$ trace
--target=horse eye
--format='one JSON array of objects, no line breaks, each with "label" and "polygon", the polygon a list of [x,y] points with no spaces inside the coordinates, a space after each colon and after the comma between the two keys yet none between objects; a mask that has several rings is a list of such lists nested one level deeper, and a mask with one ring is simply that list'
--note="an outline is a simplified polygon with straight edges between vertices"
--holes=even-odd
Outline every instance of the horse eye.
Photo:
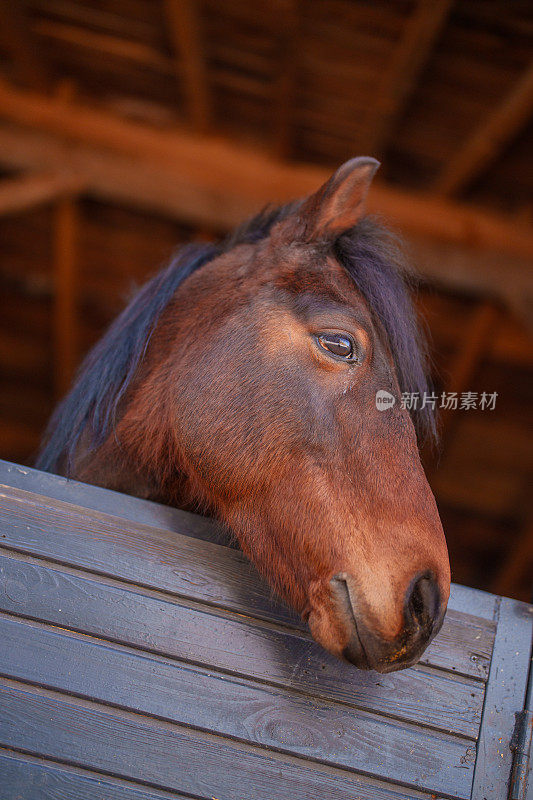
[{"label": "horse eye", "polygon": [[352,360],[354,356],[354,342],[348,335],[331,333],[333,334],[320,334],[317,338],[319,345],[324,349],[335,356],[343,358],[348,360]]}]

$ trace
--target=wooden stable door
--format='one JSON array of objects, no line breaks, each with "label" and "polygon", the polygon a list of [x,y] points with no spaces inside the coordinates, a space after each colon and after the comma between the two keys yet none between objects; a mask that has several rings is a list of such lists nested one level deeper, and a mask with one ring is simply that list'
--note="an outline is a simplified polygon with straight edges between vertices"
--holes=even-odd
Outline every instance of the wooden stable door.
[{"label": "wooden stable door", "polygon": [[223,532],[211,520],[3,462],[0,463],[0,762],[2,800],[72,797],[89,800],[154,800],[158,798],[217,798],[223,800],[410,800],[437,798],[492,800],[526,797],[526,758],[518,759],[512,784],[513,744],[525,751],[526,734],[515,728],[515,714],[524,708],[533,624],[533,609],[525,604],[454,585],[444,627],[416,667],[387,675],[360,671],[331,657],[314,642],[299,619],[271,599],[271,592],[239,551],[227,545]]}]

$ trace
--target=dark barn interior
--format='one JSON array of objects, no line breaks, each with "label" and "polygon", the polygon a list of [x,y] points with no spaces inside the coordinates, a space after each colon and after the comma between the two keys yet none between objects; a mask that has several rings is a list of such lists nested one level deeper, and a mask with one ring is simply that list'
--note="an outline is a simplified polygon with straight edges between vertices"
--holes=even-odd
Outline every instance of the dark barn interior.
[{"label": "dark barn interior", "polygon": [[421,280],[416,300],[430,335],[434,382],[439,392],[498,393],[494,410],[472,408],[441,413],[441,448],[423,455],[448,537],[454,582],[530,600],[533,554],[531,411],[533,400],[533,192],[533,5],[525,0],[399,0],[385,3],[360,0],[224,0],[28,0],[0,5],[0,458],[30,465],[54,402],[65,392],[79,362],[129,296],[183,241],[218,237],[270,201],[282,201],[312,191],[332,169],[353,155],[370,154],[383,162],[369,206],[399,231]]}]

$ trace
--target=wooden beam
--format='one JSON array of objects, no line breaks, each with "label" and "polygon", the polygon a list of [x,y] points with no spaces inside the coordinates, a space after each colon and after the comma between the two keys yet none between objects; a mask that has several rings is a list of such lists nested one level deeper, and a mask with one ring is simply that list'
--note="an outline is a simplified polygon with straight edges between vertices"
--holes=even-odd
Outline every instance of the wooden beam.
[{"label": "wooden beam", "polygon": [[[455,298],[446,292],[436,291],[432,287],[420,288],[413,298],[418,315],[423,319],[425,328],[431,331],[431,338],[438,343],[440,351],[448,351],[452,353],[457,350],[460,342],[464,337],[464,320],[452,317],[456,304]],[[533,370],[533,352],[531,333],[527,331],[521,322],[508,313],[502,307],[498,323],[490,332],[490,339],[484,358],[491,363]],[[443,377],[446,383],[446,374]]]},{"label": "wooden beam", "polygon": [[[228,230],[270,202],[283,202],[313,191],[330,176],[329,170],[311,165],[284,163],[267,154],[222,139],[176,131],[161,130],[88,107],[75,100],[67,105],[60,99],[12,89],[0,80],[0,117],[12,122],[0,125],[0,163],[13,169],[70,171],[87,187],[87,191],[98,197],[140,207],[214,230]],[[414,195],[377,183],[370,190],[369,211],[378,213],[409,237],[410,245],[423,272],[445,285],[498,296],[524,313],[531,314],[533,239],[532,227],[502,216],[426,195]]]},{"label": "wooden beam", "polygon": [[79,49],[91,51],[93,57],[108,56],[117,59],[123,59],[146,68],[171,75],[175,72],[175,68],[170,58],[149,44],[125,38],[120,38],[115,35],[97,32],[88,27],[43,19],[38,19],[31,29],[46,39],[52,40],[54,47],[60,48],[66,45]]},{"label": "wooden beam", "polygon": [[442,171],[433,188],[440,194],[448,196],[460,193],[479,177],[502,152],[510,140],[517,135],[533,115],[533,61],[512,90],[464,144]]},{"label": "wooden beam", "polygon": [[78,327],[76,313],[76,282],[77,221],[77,206],[72,198],[64,198],[56,206],[53,231],[54,294],[53,305],[54,390],[56,398],[62,397],[69,388],[78,360]]},{"label": "wooden beam", "polygon": [[178,59],[175,59],[176,69],[179,79],[183,81],[185,94],[191,121],[197,131],[205,132],[209,126],[211,114],[211,105],[209,93],[208,75],[205,62],[205,56],[200,29],[200,15],[197,0],[165,0],[165,8],[169,37]]},{"label": "wooden beam", "polygon": [[447,19],[453,0],[419,0],[416,8],[397,46],[393,49],[390,61],[386,66],[384,74],[377,88],[364,125],[365,130],[361,139],[360,146],[367,154],[383,154],[391,137],[395,123],[406,106],[429,59],[434,44]]},{"label": "wooden beam", "polygon": [[529,331],[533,333],[533,272],[531,268],[531,256],[518,256],[504,249],[502,245],[493,248],[470,246],[467,240],[462,244],[440,238],[436,240],[426,236],[414,236],[410,238],[408,243],[409,259],[430,282],[444,289],[450,289],[474,296],[480,296],[493,299],[498,298],[519,317]]},{"label": "wooden beam", "polygon": [[[475,307],[460,339],[459,347],[448,369],[448,377],[443,388],[446,393],[454,393],[458,395],[467,390],[485,353],[489,350],[494,332],[499,321],[500,311],[491,300],[484,300]],[[449,430],[452,417],[457,413],[452,410],[444,408],[439,415],[439,430],[441,441],[441,452],[450,432]]]},{"label": "wooden beam", "polygon": [[76,191],[80,191],[82,187],[80,181],[75,177],[64,172],[56,173],[32,174],[14,178],[9,178],[0,182],[0,217],[24,212],[36,207],[56,200],[63,195]]},{"label": "wooden beam", "polygon": [[[14,169],[38,170],[43,168],[63,170],[67,168],[84,183],[86,192],[102,200],[142,209],[213,231],[225,232],[266,204],[269,198],[276,198],[275,186],[261,199],[233,194],[231,185],[225,190],[185,178],[186,164],[169,167],[154,159],[137,158],[86,145],[68,143],[55,136],[0,123],[0,162]],[[460,233],[460,225],[439,233],[437,240],[426,235],[420,237],[417,225],[402,228],[408,239],[409,261],[429,280],[446,288],[478,295],[493,295],[515,310],[521,318],[530,319],[533,282],[530,259],[518,256],[503,249],[512,241],[514,226],[499,220],[503,231],[499,249],[480,249],[476,244],[483,244],[483,239],[471,242],[468,237],[449,240],[446,235]],[[295,175],[291,196],[298,194],[298,179]],[[454,211],[460,217],[460,206]],[[372,210],[380,210],[377,202]],[[234,183],[239,184],[239,174]]]},{"label": "wooden beam", "polygon": [[297,65],[299,45],[299,0],[286,0],[281,15],[282,21],[278,35],[278,71],[275,94],[274,119],[274,152],[281,158],[286,158],[290,156],[293,148],[293,114],[297,83]]},{"label": "wooden beam", "polygon": [[[443,384],[443,391],[447,394],[454,393],[460,398],[461,393],[467,390],[471,381],[475,374],[483,357],[489,351],[493,331],[501,317],[499,308],[490,300],[484,299],[473,309],[470,317],[466,322],[455,353],[447,370],[448,374]],[[426,447],[425,458],[428,465],[426,470],[431,486],[438,479],[443,454],[449,447],[454,434],[455,426],[459,419],[459,409],[444,408],[438,411],[437,420],[439,439],[438,451]]]},{"label": "wooden beam", "polygon": [[[110,168],[114,158],[121,157],[128,163],[128,173],[152,174],[151,193],[156,193],[161,179],[166,175],[160,194],[160,206],[182,211],[187,219],[220,228],[230,227],[269,202],[282,202],[314,191],[330,174],[330,169],[304,164],[285,164],[265,153],[215,137],[193,135],[185,131],[161,130],[145,124],[126,120],[75,101],[67,106],[60,99],[15,89],[0,80],[0,118],[51,136],[63,153],[66,164],[75,164],[78,151],[80,170],[85,157],[85,170],[101,156]],[[530,226],[499,215],[429,195],[408,193],[377,182],[372,188],[369,199],[369,210],[386,216],[406,233],[436,238],[442,241],[527,258],[533,257],[533,232]],[[109,183],[95,165],[90,179],[94,191],[98,182]],[[10,164],[10,152],[0,148],[0,162]],[[12,140],[12,149],[17,152],[16,135]],[[115,181],[124,184],[115,168]],[[73,142],[81,146],[77,152]]]},{"label": "wooden beam", "polygon": [[50,83],[49,71],[42,56],[38,51],[34,37],[29,27],[23,0],[0,0],[0,45],[10,56],[14,65],[17,78],[25,85],[34,89],[46,90]]},{"label": "wooden beam", "polygon": [[[77,314],[78,287],[77,272],[78,206],[73,195],[64,195],[56,205],[53,226],[53,357],[54,395],[57,400],[63,397],[70,387],[78,361],[79,339],[79,324]],[[67,110],[76,94],[76,83],[67,77],[55,87],[55,96]]]}]

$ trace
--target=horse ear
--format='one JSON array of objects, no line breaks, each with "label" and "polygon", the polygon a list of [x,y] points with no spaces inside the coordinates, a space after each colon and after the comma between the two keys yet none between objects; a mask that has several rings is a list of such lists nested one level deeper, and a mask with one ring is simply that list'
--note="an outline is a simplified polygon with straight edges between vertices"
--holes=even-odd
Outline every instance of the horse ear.
[{"label": "horse ear", "polygon": [[335,238],[355,225],[365,213],[366,198],[373,176],[381,164],[372,157],[358,157],[345,162],[318,191],[305,200],[299,211],[299,217],[305,225],[305,236],[306,240]]}]

